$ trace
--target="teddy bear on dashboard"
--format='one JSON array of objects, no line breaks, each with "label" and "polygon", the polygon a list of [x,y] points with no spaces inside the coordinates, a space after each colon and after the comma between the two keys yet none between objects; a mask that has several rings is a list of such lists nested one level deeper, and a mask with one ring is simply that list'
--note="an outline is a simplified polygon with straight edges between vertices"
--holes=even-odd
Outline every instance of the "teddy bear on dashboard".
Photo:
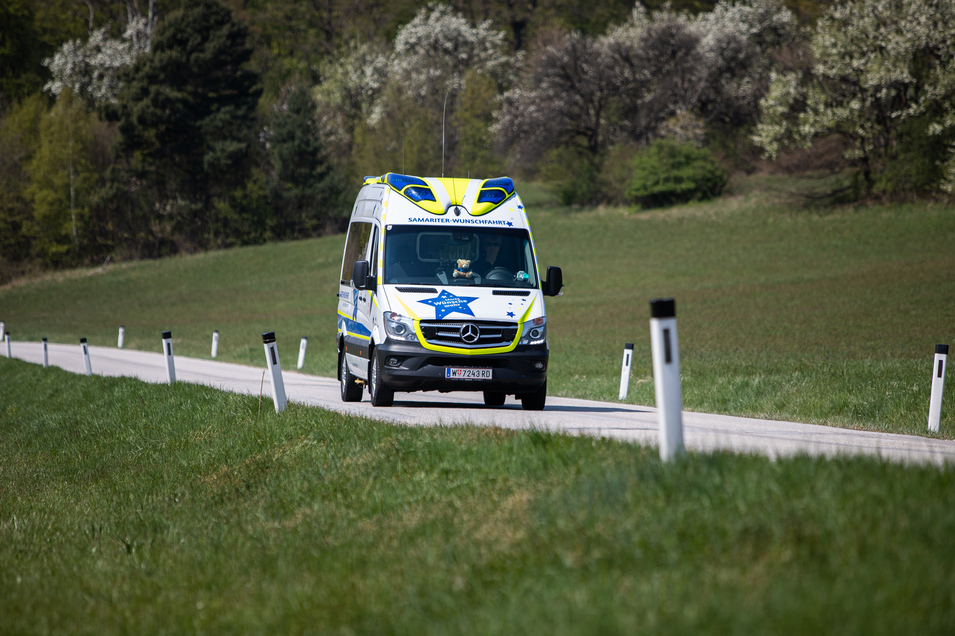
[{"label": "teddy bear on dashboard", "polygon": [[474,274],[470,268],[471,261],[467,259],[457,259],[457,266],[453,273],[453,278],[471,278]]}]

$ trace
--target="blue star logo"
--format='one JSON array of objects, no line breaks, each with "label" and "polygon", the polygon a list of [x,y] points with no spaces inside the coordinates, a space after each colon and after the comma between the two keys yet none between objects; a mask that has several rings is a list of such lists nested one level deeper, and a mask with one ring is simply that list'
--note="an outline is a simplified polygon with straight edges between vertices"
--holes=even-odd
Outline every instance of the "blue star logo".
[{"label": "blue star logo", "polygon": [[434,298],[418,301],[418,302],[435,307],[435,320],[441,320],[451,313],[459,313],[473,316],[475,315],[468,305],[479,297],[458,297],[444,290],[442,290],[439,296]]},{"label": "blue star logo", "polygon": [[515,317],[515,316],[514,312],[507,312],[507,316],[510,317]]},{"label": "blue star logo", "polygon": [[513,223],[511,222],[507,222],[507,226],[509,227],[513,227]]}]

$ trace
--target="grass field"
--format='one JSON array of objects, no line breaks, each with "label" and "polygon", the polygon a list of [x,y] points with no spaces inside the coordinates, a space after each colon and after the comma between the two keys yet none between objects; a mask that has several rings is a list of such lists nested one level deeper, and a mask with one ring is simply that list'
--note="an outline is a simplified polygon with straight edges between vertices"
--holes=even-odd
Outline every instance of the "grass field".
[{"label": "grass field", "polygon": [[257,416],[257,399],[190,385],[148,385],[132,379],[88,378],[0,357],[0,634],[522,634],[952,634],[955,621],[955,469],[893,465],[870,459],[769,459],[731,454],[689,455],[676,464],[662,465],[653,448],[542,433],[473,428],[406,428],[293,405],[279,417],[268,408]]},{"label": "grass field", "polygon": [[[925,435],[934,344],[955,344],[955,207],[932,203],[809,209],[778,193],[779,184],[754,177],[736,183],[732,194],[715,202],[647,212],[610,208],[583,210],[555,207],[542,192],[529,188],[528,207],[541,264],[563,266],[566,295],[547,301],[552,354],[549,378],[550,394],[609,400],[616,398],[623,343],[636,343],[630,399],[632,403],[653,404],[647,300],[670,295],[676,299],[686,409]],[[118,326],[125,325],[127,347],[158,351],[161,331],[172,329],[177,353],[208,358],[213,329],[220,330],[220,360],[262,365],[261,331],[275,331],[287,369],[295,360],[301,335],[310,337],[305,372],[331,376],[335,368],[335,305],[343,236],[209,253],[159,261],[113,264],[106,268],[62,273],[0,289],[0,316],[17,339],[75,342],[85,336],[94,345],[115,346]],[[941,437],[955,438],[955,408],[943,409]],[[955,405],[955,382],[949,381],[944,404]]]}]

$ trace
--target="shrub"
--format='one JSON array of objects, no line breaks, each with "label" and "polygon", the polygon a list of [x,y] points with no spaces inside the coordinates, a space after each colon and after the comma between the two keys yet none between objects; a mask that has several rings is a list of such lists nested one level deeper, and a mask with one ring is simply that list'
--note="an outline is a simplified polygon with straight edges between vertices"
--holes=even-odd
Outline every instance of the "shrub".
[{"label": "shrub", "polygon": [[553,148],[547,155],[547,162],[541,170],[541,176],[555,195],[559,198],[562,205],[586,205],[591,204],[598,200],[598,186],[597,181],[598,171],[585,152],[572,148]]},{"label": "shrub", "polygon": [[616,144],[607,149],[601,162],[598,183],[599,201],[612,205],[625,205],[630,201],[627,192],[633,172],[633,159],[643,148],[632,142],[625,142]]},{"label": "shrub", "polygon": [[681,144],[669,139],[659,139],[652,143],[647,149],[636,156],[633,162],[634,171],[627,190],[628,198],[645,207],[657,207],[695,200],[705,200],[719,195],[729,178],[709,151],[697,148],[691,144]]}]

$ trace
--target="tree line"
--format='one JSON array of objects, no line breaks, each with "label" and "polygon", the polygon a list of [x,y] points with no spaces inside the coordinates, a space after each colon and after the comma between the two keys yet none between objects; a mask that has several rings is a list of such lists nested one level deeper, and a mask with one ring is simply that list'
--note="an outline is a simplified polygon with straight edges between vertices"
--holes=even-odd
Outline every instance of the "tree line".
[{"label": "tree line", "polygon": [[760,154],[774,159],[789,148],[835,148],[858,196],[922,194],[955,190],[952,101],[955,0],[858,0],[835,5],[808,0],[686,0],[680,1],[480,0],[440,3],[325,0],[176,1],[172,0],[7,0],[0,16],[0,281],[30,267],[55,267],[297,238],[337,231],[363,175],[388,172],[484,176],[515,173],[550,183],[565,203],[634,202],[649,205],[719,193],[727,169],[745,169]]}]

